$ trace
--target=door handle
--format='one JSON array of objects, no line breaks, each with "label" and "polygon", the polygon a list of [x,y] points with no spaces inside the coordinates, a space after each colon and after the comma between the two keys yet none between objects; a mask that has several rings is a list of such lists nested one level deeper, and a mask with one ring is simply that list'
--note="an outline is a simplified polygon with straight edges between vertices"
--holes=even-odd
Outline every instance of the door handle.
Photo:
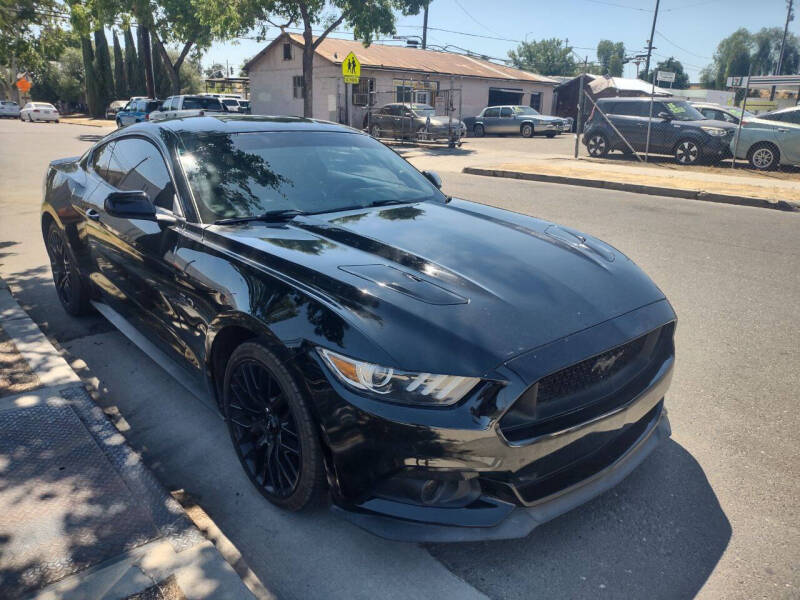
[{"label": "door handle", "polygon": [[777,131],[780,132],[786,132],[789,130],[785,128],[778,128]]},{"label": "door handle", "polygon": [[92,208],[91,208],[86,211],[86,216],[90,219],[95,221],[99,221],[101,216],[99,212],[96,210]]}]

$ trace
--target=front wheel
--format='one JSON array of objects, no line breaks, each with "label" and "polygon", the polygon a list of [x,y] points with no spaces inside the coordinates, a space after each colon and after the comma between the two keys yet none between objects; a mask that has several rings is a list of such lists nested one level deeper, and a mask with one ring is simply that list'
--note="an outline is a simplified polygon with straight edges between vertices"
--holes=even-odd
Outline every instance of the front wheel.
[{"label": "front wheel", "polygon": [[51,223],[47,233],[45,244],[50,261],[52,274],[58,298],[66,311],[73,316],[80,316],[86,314],[90,311],[90,303],[89,292],[78,271],[75,259],[69,247],[65,236],[55,223]]},{"label": "front wheel", "polygon": [[223,408],[236,453],[250,480],[269,501],[278,506],[293,511],[298,511],[321,500],[324,494],[326,481],[321,446],[310,410],[292,376],[274,354],[258,343],[246,342],[234,351],[226,367],[224,382]]},{"label": "front wheel", "polygon": [[521,128],[521,135],[525,138],[529,138],[533,137],[534,133],[534,126],[528,123],[524,123]]},{"label": "front wheel", "polygon": [[605,157],[609,151],[608,141],[604,134],[596,133],[590,136],[587,143],[587,150],[590,156],[595,157]]},{"label": "front wheel", "polygon": [[692,165],[699,164],[702,159],[702,151],[697,143],[692,140],[681,140],[676,146],[674,152],[674,158],[676,163],[683,165]]}]

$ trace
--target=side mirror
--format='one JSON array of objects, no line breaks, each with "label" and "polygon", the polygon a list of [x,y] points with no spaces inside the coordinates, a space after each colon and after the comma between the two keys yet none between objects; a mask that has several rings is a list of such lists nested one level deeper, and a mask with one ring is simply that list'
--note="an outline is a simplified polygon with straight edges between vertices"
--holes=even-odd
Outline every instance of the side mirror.
[{"label": "side mirror", "polygon": [[432,171],[425,171],[421,172],[437,189],[441,189],[442,185],[442,181],[440,176],[436,172]]},{"label": "side mirror", "polygon": [[658,113],[657,117],[664,120],[668,121],[673,119],[673,118],[672,114],[665,111],[662,111]]},{"label": "side mirror", "polygon": [[135,219],[152,221],[156,221],[156,212],[155,207],[144,191],[122,191],[120,192],[113,192],[108,195],[105,200],[104,205],[105,212],[109,215],[113,217],[128,219]]}]

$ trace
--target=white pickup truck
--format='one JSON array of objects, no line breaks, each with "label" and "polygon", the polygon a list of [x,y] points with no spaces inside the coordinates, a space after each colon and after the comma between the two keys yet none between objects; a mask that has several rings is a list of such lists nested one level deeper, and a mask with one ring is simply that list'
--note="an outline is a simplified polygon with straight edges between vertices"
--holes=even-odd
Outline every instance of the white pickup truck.
[{"label": "white pickup truck", "polygon": [[160,110],[150,113],[150,120],[153,121],[194,116],[202,116],[206,114],[221,113],[225,113],[230,112],[219,98],[199,95],[179,95],[168,97],[163,103]]}]

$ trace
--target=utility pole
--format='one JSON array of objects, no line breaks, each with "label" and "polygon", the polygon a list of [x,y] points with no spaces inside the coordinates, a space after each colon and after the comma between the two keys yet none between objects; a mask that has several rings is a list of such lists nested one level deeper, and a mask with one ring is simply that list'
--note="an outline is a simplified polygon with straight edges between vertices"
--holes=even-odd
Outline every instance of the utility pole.
[{"label": "utility pole", "polygon": [[429,2],[426,2],[424,8],[423,28],[422,41],[422,50],[426,49],[427,45],[427,38],[428,20]]},{"label": "utility pole", "polygon": [[[784,55],[785,43],[787,35],[789,22],[793,19],[793,0],[787,0],[787,13],[779,56],[774,75],[780,75],[782,66],[782,62]],[[770,101],[774,100],[776,90],[776,86],[771,86]]]},{"label": "utility pole", "polygon": [[588,66],[588,54],[585,58],[583,71],[580,77],[580,84],[577,111],[577,118],[574,151],[574,158],[578,159],[579,149],[579,143],[581,135],[583,131],[583,115],[584,93],[584,82],[585,76]]},{"label": "utility pole", "polygon": [[648,41],[647,55],[645,67],[645,76],[649,75],[651,57],[651,53],[653,48],[653,44],[656,24],[658,13],[660,0],[656,0],[656,3],[650,38]]}]

